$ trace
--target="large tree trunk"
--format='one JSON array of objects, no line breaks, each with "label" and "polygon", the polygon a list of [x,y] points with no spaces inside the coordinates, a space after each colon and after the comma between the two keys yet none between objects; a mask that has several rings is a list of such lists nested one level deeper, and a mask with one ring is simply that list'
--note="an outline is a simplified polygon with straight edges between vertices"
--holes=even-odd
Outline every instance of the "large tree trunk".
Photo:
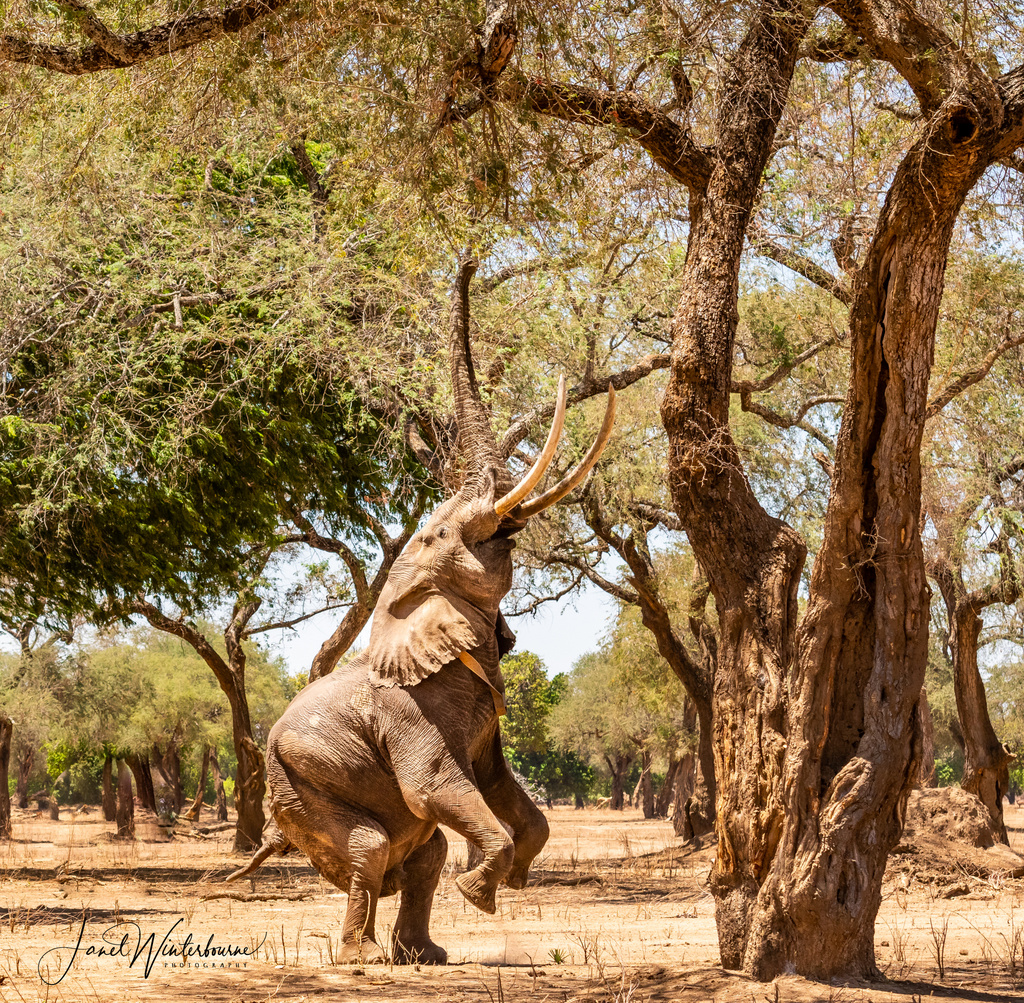
[{"label": "large tree trunk", "polygon": [[662,818],[667,817],[669,809],[672,803],[677,779],[680,773],[682,762],[673,755],[670,759],[664,781],[655,801],[655,816]]},{"label": "large tree trunk", "polygon": [[639,781],[640,802],[645,819],[650,819],[655,817],[654,793],[652,779],[652,755],[646,747],[642,752],[642,769]]},{"label": "large tree trunk", "polygon": [[785,680],[792,658],[799,578],[806,550],[797,533],[763,511],[743,474],[741,460],[729,430],[732,364],[736,331],[739,269],[749,218],[787,94],[799,45],[808,25],[802,3],[764,5],[730,64],[717,123],[717,156],[705,191],[692,193],[687,257],[680,283],[683,293],[673,321],[673,347],[670,379],[662,404],[662,417],[669,439],[669,482],[675,509],[714,595],[720,626],[711,720],[700,717],[701,733],[712,738],[714,762],[704,775],[716,783],[719,846],[712,878],[722,963],[727,968],[741,968],[759,888],[766,875],[782,820],[779,783],[785,744],[783,735]]},{"label": "large tree trunk", "polygon": [[135,787],[142,807],[156,813],[157,807],[155,791],[149,758],[133,754],[125,755],[124,760],[131,771],[135,782]]},{"label": "large tree trunk", "polygon": [[118,838],[133,839],[135,834],[134,813],[134,800],[132,788],[132,771],[124,760],[118,760],[117,766],[118,770],[117,800],[115,814]]},{"label": "large tree trunk", "polygon": [[612,782],[610,807],[615,810],[622,810],[624,806],[624,784],[626,775],[634,757],[620,754],[613,757],[606,755],[605,760],[611,773]]},{"label": "large tree trunk", "polygon": [[264,821],[263,800],[265,792],[264,757],[254,742],[245,686],[246,655],[243,646],[246,626],[262,605],[261,599],[235,604],[230,623],[223,636],[228,655],[227,661],[216,651],[205,637],[188,624],[166,617],[153,605],[140,600],[135,603],[135,611],[145,615],[153,626],[183,639],[197,651],[211,669],[227,698],[231,712],[233,743],[238,765],[235,781],[235,799],[237,818],[234,848],[236,852],[249,852],[261,844]]},{"label": "large tree trunk", "polygon": [[13,722],[6,714],[0,711],[0,839],[6,840],[11,838],[11,799],[9,795],[9,783],[8,779]]},{"label": "large tree trunk", "polygon": [[199,781],[195,797],[189,809],[185,812],[183,817],[194,822],[199,816],[203,803],[204,795],[210,764],[212,750],[209,746],[205,746],[204,751]]},{"label": "large tree trunk", "polygon": [[997,738],[989,715],[986,694],[978,663],[978,641],[983,624],[979,614],[985,594],[970,594],[965,586],[961,571],[943,559],[931,563],[931,574],[938,584],[945,604],[949,626],[948,644],[953,664],[954,688],[963,743],[965,760],[962,788],[976,795],[986,805],[1002,842],[1008,843],[1001,802],[1009,789],[1009,765],[1013,758]]},{"label": "large tree trunk", "polygon": [[[762,510],[747,481],[729,429],[739,264],[749,214],[764,170],[806,22],[801,4],[762,7],[724,78],[712,167],[707,189],[694,195],[681,300],[674,319],[671,374],[661,411],[670,442],[669,478],[674,505],[714,595],[720,626],[712,720],[719,843],[712,879],[722,963],[767,980],[786,970],[813,977],[874,976],[873,930],[887,854],[899,838],[907,796],[917,776],[921,754],[918,707],[927,655],[928,596],[920,539],[920,450],[936,321],[950,236],[959,207],[985,166],[995,115],[991,83],[943,102],[896,173],[864,264],[855,276],[850,328],[852,362],[823,543],[812,576],[807,613],[797,631],[797,591],[806,548],[796,532]],[[851,20],[887,17],[870,3],[837,10]],[[978,81],[967,70],[957,87]]]},{"label": "large tree trunk", "polygon": [[823,541],[812,574],[808,606],[797,637],[796,668],[790,683],[789,731],[781,789],[784,813],[768,875],[761,890],[744,955],[745,968],[760,978],[771,978],[791,965],[801,974],[822,978],[840,974],[875,977],[874,927],[888,853],[900,838],[908,795],[918,779],[922,750],[919,706],[927,658],[929,600],[920,535],[921,491],[920,444],[928,406],[927,391],[949,242],[960,205],[986,165],[984,145],[975,141],[993,108],[962,93],[934,116],[896,173],[864,264],[857,274],[850,320],[851,378],[838,441],[833,484]]}]

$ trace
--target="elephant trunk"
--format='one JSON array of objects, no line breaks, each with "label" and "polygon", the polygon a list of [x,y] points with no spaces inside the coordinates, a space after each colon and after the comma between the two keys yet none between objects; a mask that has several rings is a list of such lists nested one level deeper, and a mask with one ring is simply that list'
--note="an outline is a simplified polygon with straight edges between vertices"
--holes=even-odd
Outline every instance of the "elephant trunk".
[{"label": "elephant trunk", "polygon": [[477,258],[465,256],[460,257],[452,298],[450,355],[458,434],[458,448],[468,465],[466,477],[467,484],[477,480],[487,467],[496,469],[499,477],[499,490],[503,492],[510,488],[512,481],[498,448],[490,423],[488,412],[481,399],[474,369],[470,341],[470,320],[469,285],[479,265]]}]

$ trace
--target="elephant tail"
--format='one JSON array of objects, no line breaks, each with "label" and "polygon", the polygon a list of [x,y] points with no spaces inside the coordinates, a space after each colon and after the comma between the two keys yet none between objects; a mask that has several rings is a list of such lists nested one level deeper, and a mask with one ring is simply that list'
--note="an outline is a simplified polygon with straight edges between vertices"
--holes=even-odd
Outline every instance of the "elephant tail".
[{"label": "elephant tail", "polygon": [[257,849],[250,861],[242,868],[232,873],[225,879],[225,883],[231,882],[255,872],[267,858],[275,854],[283,854],[292,848],[292,844],[271,819],[265,827],[261,846]]}]

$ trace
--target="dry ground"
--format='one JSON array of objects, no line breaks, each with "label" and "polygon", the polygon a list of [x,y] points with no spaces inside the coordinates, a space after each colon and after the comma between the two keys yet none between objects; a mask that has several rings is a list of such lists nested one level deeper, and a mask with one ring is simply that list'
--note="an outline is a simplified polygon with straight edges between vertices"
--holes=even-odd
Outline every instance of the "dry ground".
[{"label": "dry ground", "polygon": [[[112,827],[94,810],[53,822],[17,812],[14,842],[0,845],[0,1001],[214,1001],[218,1003],[315,1000],[572,1001],[858,1001],[913,1003],[930,995],[977,1001],[1024,1000],[1024,880],[973,877],[957,860],[912,862],[910,854],[894,856],[876,931],[877,956],[889,982],[830,986],[786,976],[765,986],[718,968],[713,908],[706,883],[713,851],[689,852],[680,847],[666,821],[645,822],[634,812],[558,809],[548,813],[553,832],[528,889],[500,891],[498,915],[485,916],[466,904],[451,881],[465,856],[465,844],[455,836],[435,903],[432,934],[449,952],[452,964],[441,969],[413,966],[336,967],[332,964],[346,898],[296,857],[265,864],[255,882],[223,887],[217,881],[236,866],[230,830],[127,845],[110,840]],[[103,945],[104,931],[121,922],[114,944],[128,931],[132,951],[139,936],[159,942],[177,921],[171,940],[232,947],[250,952],[224,968],[196,958],[183,970],[178,957],[155,957],[147,977],[144,950],[139,959],[84,954]],[[1009,809],[1013,845],[1024,851],[1024,812]],[[382,900],[377,935],[386,939],[397,901]],[[81,949],[63,980],[56,982],[71,956],[52,949],[75,944],[81,932]]]}]

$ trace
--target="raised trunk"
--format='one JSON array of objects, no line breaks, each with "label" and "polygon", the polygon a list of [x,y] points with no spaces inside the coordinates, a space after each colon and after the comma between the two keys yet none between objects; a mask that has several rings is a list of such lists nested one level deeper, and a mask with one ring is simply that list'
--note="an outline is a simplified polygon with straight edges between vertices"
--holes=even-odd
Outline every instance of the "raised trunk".
[{"label": "raised trunk", "polygon": [[5,714],[0,711],[0,839],[10,839],[12,834],[11,821],[11,799],[9,795],[9,769],[11,742],[13,731],[13,721]]},{"label": "raised trunk", "polygon": [[134,800],[132,788],[132,772],[124,760],[118,760],[117,768],[118,772],[117,799],[115,814],[117,829],[117,837],[125,839],[133,839],[135,831],[134,816]]},{"label": "raised trunk", "polygon": [[213,773],[213,778],[215,794],[215,810],[218,821],[227,821],[228,817],[227,809],[227,805],[222,776],[220,771],[219,764],[215,751],[210,749],[210,762]]},{"label": "raised trunk", "polygon": [[952,656],[954,687],[965,757],[962,788],[976,795],[986,805],[1001,842],[1008,843],[1003,814],[1002,802],[1009,789],[1009,765],[1013,758],[996,736],[989,714],[985,689],[978,665],[978,643],[983,624],[979,614],[979,599],[968,593],[959,569],[942,560],[931,564],[932,575],[939,585],[946,609],[949,626],[948,646]]},{"label": "raised trunk", "polygon": [[198,818],[202,808],[204,795],[210,764],[212,749],[207,745],[204,750],[199,782],[194,799],[189,809],[185,812],[183,817],[194,822]]},{"label": "raised trunk", "polygon": [[102,807],[105,821],[111,822],[116,820],[116,797],[113,785],[113,757],[108,753],[105,758],[102,774],[102,787],[101,791]]}]

